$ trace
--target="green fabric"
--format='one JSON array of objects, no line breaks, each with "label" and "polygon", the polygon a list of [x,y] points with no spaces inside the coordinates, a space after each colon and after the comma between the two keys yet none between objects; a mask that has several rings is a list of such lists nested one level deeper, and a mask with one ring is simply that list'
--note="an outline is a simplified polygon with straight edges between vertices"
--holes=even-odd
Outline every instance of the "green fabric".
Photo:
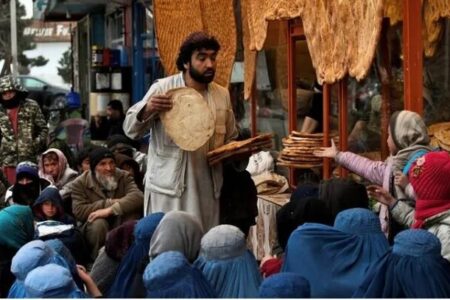
[{"label": "green fabric", "polygon": [[32,240],[34,235],[34,231],[33,216],[31,208],[28,206],[14,204],[14,205],[7,207],[0,211],[0,245],[6,246],[12,249],[18,249],[28,242]]}]

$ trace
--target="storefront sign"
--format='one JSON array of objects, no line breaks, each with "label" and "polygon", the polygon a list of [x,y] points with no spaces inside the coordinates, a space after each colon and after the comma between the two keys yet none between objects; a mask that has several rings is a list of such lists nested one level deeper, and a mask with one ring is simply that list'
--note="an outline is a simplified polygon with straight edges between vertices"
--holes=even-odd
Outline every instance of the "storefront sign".
[{"label": "storefront sign", "polygon": [[76,23],[72,22],[49,22],[35,21],[29,26],[24,28],[23,34],[26,36],[33,36],[35,42],[70,42],[71,38],[71,26],[74,27]]}]

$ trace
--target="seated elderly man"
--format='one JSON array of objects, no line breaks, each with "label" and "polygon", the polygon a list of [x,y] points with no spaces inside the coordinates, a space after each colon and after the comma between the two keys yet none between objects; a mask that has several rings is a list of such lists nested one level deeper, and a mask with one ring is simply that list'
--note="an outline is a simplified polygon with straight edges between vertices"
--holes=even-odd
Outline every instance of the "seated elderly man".
[{"label": "seated elderly man", "polygon": [[79,176],[72,184],[72,192],[73,210],[75,218],[84,224],[83,229],[86,241],[91,251],[91,259],[95,260],[99,249],[104,245],[107,232],[128,220],[141,218],[143,208],[143,194],[136,185],[132,177],[122,170],[117,169],[116,166],[113,153],[104,147],[93,150],[89,155],[90,163],[90,170]]}]

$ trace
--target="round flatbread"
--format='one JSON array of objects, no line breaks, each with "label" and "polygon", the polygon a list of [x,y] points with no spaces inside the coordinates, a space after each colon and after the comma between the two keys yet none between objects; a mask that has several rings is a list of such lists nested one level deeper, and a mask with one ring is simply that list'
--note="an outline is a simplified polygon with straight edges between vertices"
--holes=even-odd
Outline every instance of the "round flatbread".
[{"label": "round flatbread", "polygon": [[215,124],[214,117],[209,107],[201,94],[191,88],[185,87],[170,90],[165,94],[171,97],[173,102],[173,106],[171,110],[160,114],[160,117],[165,129],[167,135],[182,149],[188,151],[195,151],[201,147],[211,138],[214,133]]}]

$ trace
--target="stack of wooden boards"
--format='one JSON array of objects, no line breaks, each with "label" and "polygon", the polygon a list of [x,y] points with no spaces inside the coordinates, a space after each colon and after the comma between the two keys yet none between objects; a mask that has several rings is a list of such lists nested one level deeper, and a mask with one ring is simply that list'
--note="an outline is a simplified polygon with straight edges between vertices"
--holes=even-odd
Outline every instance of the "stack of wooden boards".
[{"label": "stack of wooden boards", "polygon": [[437,123],[432,125],[428,127],[428,132],[431,140],[430,143],[431,145],[436,147],[438,146],[442,149],[446,151],[450,152],[450,122],[445,122],[441,123]]},{"label": "stack of wooden boards", "polygon": [[[323,147],[323,134],[321,133],[311,134],[292,131],[290,135],[282,140],[284,148],[281,152],[276,165],[282,166],[302,168],[308,168],[317,167],[322,165],[323,159],[314,155],[313,152],[317,149]],[[329,137],[334,139],[336,145],[337,145],[338,139],[336,133],[332,133]]]},{"label": "stack of wooden boards", "polygon": [[208,152],[207,156],[210,166],[214,165],[220,162],[226,158],[231,158],[236,155],[251,154],[263,150],[272,148],[272,140],[273,134],[262,134],[252,138],[240,141],[234,141]]}]

